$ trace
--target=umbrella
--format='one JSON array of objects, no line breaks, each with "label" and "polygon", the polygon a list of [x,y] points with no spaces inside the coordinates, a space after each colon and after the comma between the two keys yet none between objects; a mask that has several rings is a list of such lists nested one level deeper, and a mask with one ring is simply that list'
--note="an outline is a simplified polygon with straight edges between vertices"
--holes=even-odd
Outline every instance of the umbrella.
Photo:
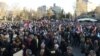
[{"label": "umbrella", "polygon": [[82,19],[78,19],[78,21],[89,21],[93,22],[98,21],[96,19],[88,18],[80,18]]}]

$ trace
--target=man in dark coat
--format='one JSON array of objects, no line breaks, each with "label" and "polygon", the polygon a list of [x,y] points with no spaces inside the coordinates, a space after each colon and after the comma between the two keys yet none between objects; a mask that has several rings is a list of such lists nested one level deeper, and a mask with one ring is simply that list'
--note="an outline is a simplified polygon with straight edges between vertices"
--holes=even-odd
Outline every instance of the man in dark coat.
[{"label": "man in dark coat", "polygon": [[[39,41],[38,39],[37,36],[34,36],[34,37],[27,37],[27,39],[24,41],[24,45],[23,46],[24,46],[23,52],[24,51],[24,54],[23,55],[26,53],[26,49],[30,49],[32,52],[33,55],[37,56],[38,55],[38,52],[39,50],[38,50],[39,45],[38,44],[39,44]],[[25,45],[25,46],[24,46]]]},{"label": "man in dark coat", "polygon": [[32,54],[34,54],[36,56],[38,55],[38,53],[39,49],[38,51],[39,45],[38,46],[39,42],[39,41],[37,37],[38,36],[35,36],[31,43],[30,48],[32,50]]}]

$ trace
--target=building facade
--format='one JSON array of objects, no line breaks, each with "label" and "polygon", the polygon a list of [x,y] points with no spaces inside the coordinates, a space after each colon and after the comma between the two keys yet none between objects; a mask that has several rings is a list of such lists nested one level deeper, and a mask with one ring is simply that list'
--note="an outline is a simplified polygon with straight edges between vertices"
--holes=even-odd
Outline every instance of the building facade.
[{"label": "building facade", "polygon": [[75,12],[75,16],[80,16],[81,14],[85,14],[86,13],[88,9],[87,10],[88,6],[87,7],[88,4],[88,0],[76,0],[76,7]]},{"label": "building facade", "polygon": [[37,11],[39,18],[46,16],[47,10],[46,6],[40,6],[42,7],[38,7],[37,10]]},{"label": "building facade", "polygon": [[59,18],[61,13],[62,13],[62,8],[58,6],[57,7],[55,3],[52,8],[51,6],[51,10],[55,13],[53,14],[57,17],[55,18]]}]

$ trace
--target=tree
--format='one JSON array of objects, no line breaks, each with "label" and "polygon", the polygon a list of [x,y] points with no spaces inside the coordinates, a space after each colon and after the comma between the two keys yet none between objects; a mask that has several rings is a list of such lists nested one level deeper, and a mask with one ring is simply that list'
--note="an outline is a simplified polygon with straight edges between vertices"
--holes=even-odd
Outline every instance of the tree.
[{"label": "tree", "polygon": [[65,13],[63,9],[60,14],[60,19],[65,18],[65,14],[63,13]]},{"label": "tree", "polygon": [[71,13],[67,13],[66,16],[66,18],[71,19],[72,17]]},{"label": "tree", "polygon": [[13,20],[11,19],[13,15],[13,12],[11,11],[9,11],[6,16],[8,21],[9,21]]},{"label": "tree", "polygon": [[95,10],[93,11],[95,11],[95,15],[96,19],[100,19],[100,6],[97,6]]},{"label": "tree", "polygon": [[37,20],[41,18],[41,13],[40,15],[38,11],[34,11],[31,15],[32,20],[37,19]]},{"label": "tree", "polygon": [[6,16],[6,14],[7,4],[3,2],[0,2],[0,19],[4,19],[2,18]]},{"label": "tree", "polygon": [[12,16],[14,19],[14,21],[20,21],[21,19],[20,14],[22,11],[16,6],[14,6],[12,10],[13,12],[12,11]]},{"label": "tree", "polygon": [[87,13],[87,16],[91,18],[95,18],[95,12],[93,11],[91,11]]},{"label": "tree", "polygon": [[25,8],[20,12],[20,16],[22,20],[28,20],[29,18],[29,11]]},{"label": "tree", "polygon": [[47,10],[47,15],[49,19],[54,15],[54,12],[50,9]]},{"label": "tree", "polygon": [[28,14],[28,18],[29,20],[33,20],[34,18],[35,11],[31,9]]}]

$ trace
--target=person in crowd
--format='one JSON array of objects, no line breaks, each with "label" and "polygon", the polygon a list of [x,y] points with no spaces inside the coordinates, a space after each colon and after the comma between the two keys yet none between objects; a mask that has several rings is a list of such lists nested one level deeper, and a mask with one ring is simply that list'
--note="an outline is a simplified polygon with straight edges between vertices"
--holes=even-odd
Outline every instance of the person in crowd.
[{"label": "person in crowd", "polygon": [[90,38],[87,38],[85,43],[84,44],[83,52],[84,52],[86,56],[88,55],[89,51],[93,49],[93,44]]},{"label": "person in crowd", "polygon": [[96,56],[96,55],[95,51],[91,50],[90,51],[88,55],[89,56]]},{"label": "person in crowd", "polygon": [[74,56],[72,52],[72,47],[68,46],[66,49],[66,53],[65,51],[64,56]]},{"label": "person in crowd", "polygon": [[[82,47],[81,48],[82,53],[86,55],[87,56],[91,56],[92,52],[93,54],[94,52],[89,50],[93,50],[96,52],[94,53],[98,56],[100,56],[100,37],[99,30],[100,30],[98,26],[97,25],[89,24],[85,24],[81,25],[80,23],[72,22],[70,23],[69,21],[68,23],[63,21],[64,20],[54,20],[54,22],[52,22],[52,20],[43,19],[39,20],[35,20],[30,22],[28,21],[27,23],[27,21],[19,23],[14,23],[16,22],[10,23],[0,23],[0,56],[11,56],[15,53],[22,49],[23,51],[23,56],[33,56],[31,55],[36,56],[63,56],[61,55],[68,56],[73,56],[72,49],[72,48],[73,47],[77,48],[78,48]],[[70,46],[71,46],[72,46],[71,48]]]},{"label": "person in crowd", "polygon": [[65,51],[66,53],[66,47],[68,46],[66,41],[63,39],[61,41],[61,45],[60,43],[59,47],[62,52],[62,56],[64,53]]}]

